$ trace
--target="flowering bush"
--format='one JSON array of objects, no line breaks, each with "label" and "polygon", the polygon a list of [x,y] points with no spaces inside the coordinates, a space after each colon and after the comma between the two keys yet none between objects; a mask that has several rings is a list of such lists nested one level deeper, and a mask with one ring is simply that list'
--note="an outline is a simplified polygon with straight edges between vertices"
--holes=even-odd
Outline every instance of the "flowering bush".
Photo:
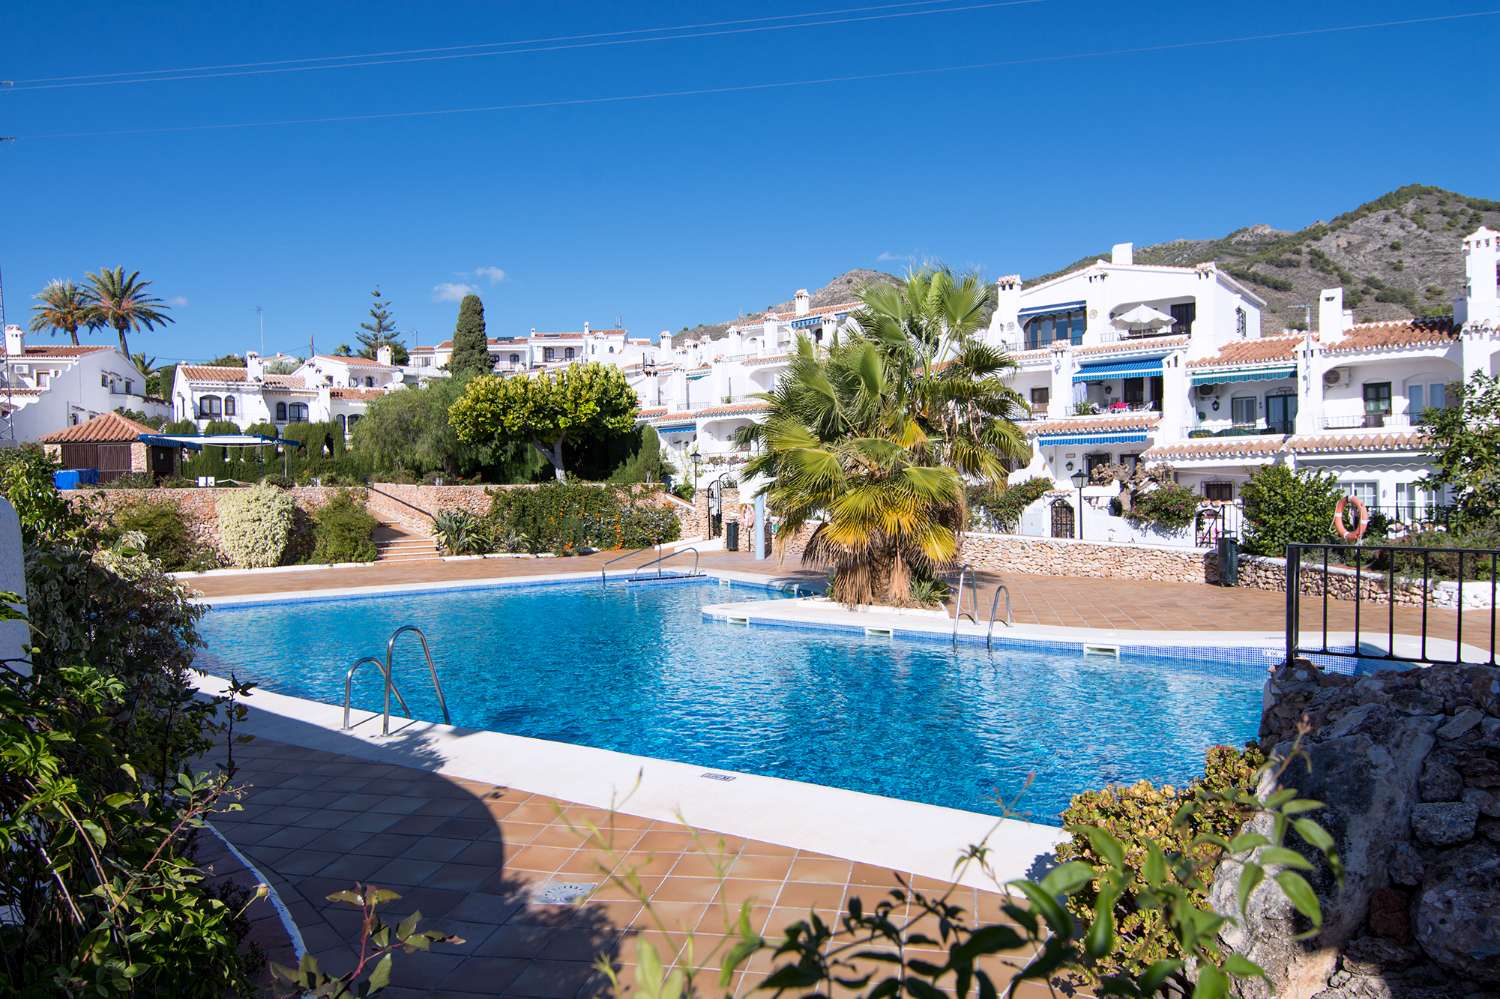
[{"label": "flowering bush", "polygon": [[242,491],[236,491],[222,497],[218,503],[218,523],[221,549],[233,566],[241,568],[271,567],[281,564],[291,542],[296,513],[296,503],[287,492],[265,483],[260,483]]}]

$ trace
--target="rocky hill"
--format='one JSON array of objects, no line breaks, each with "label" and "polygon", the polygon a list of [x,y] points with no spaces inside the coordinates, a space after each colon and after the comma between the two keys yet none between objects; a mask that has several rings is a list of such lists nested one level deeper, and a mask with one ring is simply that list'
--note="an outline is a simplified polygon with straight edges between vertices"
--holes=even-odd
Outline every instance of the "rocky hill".
[{"label": "rocky hill", "polygon": [[[1292,232],[1255,224],[1218,239],[1172,241],[1135,249],[1134,262],[1188,266],[1212,260],[1268,301],[1263,331],[1302,327],[1322,288],[1343,286],[1346,307],[1354,309],[1358,322],[1452,313],[1452,302],[1463,286],[1463,265],[1458,240],[1481,225],[1500,229],[1500,201],[1475,198],[1429,186],[1408,185],[1329,220]],[[1084,257],[1060,270],[1024,282],[1030,286],[1108,255],[1108,251]]]},{"label": "rocky hill", "polygon": [[[811,304],[813,308],[839,304],[853,300],[863,288],[873,283],[897,283],[899,279],[889,273],[863,268],[855,268],[837,276],[823,286],[811,292]],[[759,322],[765,311],[791,311],[795,304],[791,299],[784,302],[770,304],[763,310],[719,323],[700,324],[694,327],[683,327],[678,335],[693,338],[704,337],[714,338],[724,334],[730,325],[740,322]]]}]

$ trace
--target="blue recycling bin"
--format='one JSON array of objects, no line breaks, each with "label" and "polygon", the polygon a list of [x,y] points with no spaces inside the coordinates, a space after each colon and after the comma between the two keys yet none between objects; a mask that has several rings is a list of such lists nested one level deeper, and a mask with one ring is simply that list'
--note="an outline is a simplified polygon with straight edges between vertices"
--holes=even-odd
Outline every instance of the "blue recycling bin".
[{"label": "blue recycling bin", "polygon": [[97,485],[99,481],[99,469],[89,469],[68,469],[60,470],[54,473],[54,484],[57,489],[62,490],[76,489],[90,485]]}]

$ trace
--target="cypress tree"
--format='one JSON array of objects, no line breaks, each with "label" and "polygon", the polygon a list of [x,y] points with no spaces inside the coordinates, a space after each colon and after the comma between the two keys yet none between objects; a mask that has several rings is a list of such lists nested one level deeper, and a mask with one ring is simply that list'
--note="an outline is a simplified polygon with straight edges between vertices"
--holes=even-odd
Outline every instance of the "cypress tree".
[{"label": "cypress tree", "polygon": [[477,295],[469,294],[462,299],[453,338],[451,358],[448,362],[448,369],[455,376],[488,373],[493,365],[488,352],[488,341],[482,301]]}]

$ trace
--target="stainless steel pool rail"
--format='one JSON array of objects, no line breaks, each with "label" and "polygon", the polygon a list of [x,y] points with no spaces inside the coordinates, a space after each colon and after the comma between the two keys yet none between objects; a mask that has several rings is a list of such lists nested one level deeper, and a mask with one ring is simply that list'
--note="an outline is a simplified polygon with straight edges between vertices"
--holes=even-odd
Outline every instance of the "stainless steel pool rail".
[{"label": "stainless steel pool rail", "polygon": [[393,673],[393,655],[396,642],[401,635],[408,632],[415,634],[419,639],[445,724],[451,724],[451,719],[441,685],[425,634],[417,626],[408,624],[397,628],[388,639],[384,662],[375,657],[365,657],[354,663],[346,673],[343,724],[344,731],[351,728],[350,719],[353,676],[362,664],[373,663],[381,670],[384,681],[381,736],[389,736],[389,722],[393,691],[402,711],[409,718],[413,717],[411,711],[394,680]]},{"label": "stainless steel pool rail", "polygon": [[1003,594],[1005,601],[1005,624],[1009,627],[1013,627],[1013,617],[1011,600],[1007,585],[1001,584],[996,588],[988,621],[986,636],[986,643],[987,649],[992,648],[993,631],[1000,599]]},{"label": "stainless steel pool rail", "polygon": [[693,557],[693,566],[688,576],[702,576],[699,566],[700,553],[694,546],[675,550],[659,557],[644,565],[636,568],[628,578],[627,582],[639,581],[643,572],[654,567],[656,568],[656,579],[665,578],[662,568],[662,564],[677,556],[692,553]]},{"label": "stainless steel pool rail", "polygon": [[608,582],[607,571],[610,565],[632,557],[654,548],[659,557],[661,553],[661,546],[659,542],[653,546],[648,546],[628,551],[609,560],[601,567],[601,586]]},{"label": "stainless steel pool rail", "polygon": [[[971,621],[977,625],[977,591],[971,578],[974,571],[972,565],[965,563],[960,567],[955,600],[952,633],[952,641],[956,644],[959,620],[964,616],[968,616]],[[966,613],[963,608],[966,581],[970,582],[968,588],[971,611]]]}]

